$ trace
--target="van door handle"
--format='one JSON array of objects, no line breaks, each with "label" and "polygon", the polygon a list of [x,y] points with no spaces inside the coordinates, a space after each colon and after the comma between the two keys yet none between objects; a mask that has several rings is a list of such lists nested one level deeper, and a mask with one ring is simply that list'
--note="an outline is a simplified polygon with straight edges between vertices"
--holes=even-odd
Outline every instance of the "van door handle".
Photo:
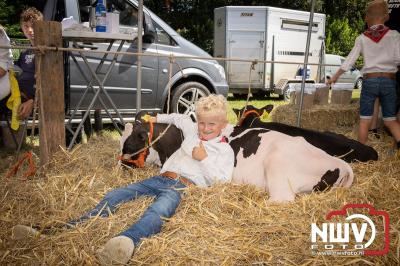
[{"label": "van door handle", "polygon": [[91,43],[83,43],[81,44],[77,44],[75,45],[74,43],[74,46],[78,47],[76,48],[84,49],[86,48],[92,50],[96,50],[99,48]]},{"label": "van door handle", "polygon": [[162,68],[162,73],[166,74],[167,72],[168,74],[168,70],[164,68],[163,70]]}]

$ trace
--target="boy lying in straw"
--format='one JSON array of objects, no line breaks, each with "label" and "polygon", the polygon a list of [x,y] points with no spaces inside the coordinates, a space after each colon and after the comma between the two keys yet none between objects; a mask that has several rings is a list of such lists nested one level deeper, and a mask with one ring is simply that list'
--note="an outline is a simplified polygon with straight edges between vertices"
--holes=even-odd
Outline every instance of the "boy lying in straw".
[{"label": "boy lying in straw", "polygon": [[[153,122],[172,123],[183,131],[185,139],[181,146],[165,163],[161,171],[160,175],[151,177],[147,179],[109,192],[96,206],[81,217],[66,224],[68,228],[73,227],[78,224],[98,215],[104,217],[111,213],[115,212],[119,204],[130,201],[142,196],[155,196],[155,200],[138,221],[126,230],[109,240],[97,253],[101,264],[108,265],[115,263],[125,264],[130,260],[135,246],[139,244],[141,239],[156,234],[160,231],[165,218],[171,218],[181,201],[182,192],[188,185],[197,185],[204,188],[219,182],[230,182],[234,164],[234,151],[221,135],[221,131],[225,128],[228,122],[227,117],[227,102],[223,96],[210,95],[202,98],[196,104],[197,125],[188,116],[179,114],[161,115],[150,118]],[[15,239],[23,239],[28,236],[39,235],[38,231],[30,227],[22,225],[18,225],[13,228],[13,235]]]}]

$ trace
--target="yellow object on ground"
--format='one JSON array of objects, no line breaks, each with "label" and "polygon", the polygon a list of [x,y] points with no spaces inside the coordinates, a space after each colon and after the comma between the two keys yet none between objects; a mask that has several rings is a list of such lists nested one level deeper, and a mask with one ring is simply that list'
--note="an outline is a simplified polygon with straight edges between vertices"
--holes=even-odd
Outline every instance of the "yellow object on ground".
[{"label": "yellow object on ground", "polygon": [[20,124],[18,118],[18,110],[21,103],[21,96],[19,88],[18,81],[16,80],[14,71],[10,69],[9,72],[10,83],[11,91],[11,95],[8,100],[7,102],[7,106],[12,112],[11,124],[11,128],[14,130],[18,130]]}]

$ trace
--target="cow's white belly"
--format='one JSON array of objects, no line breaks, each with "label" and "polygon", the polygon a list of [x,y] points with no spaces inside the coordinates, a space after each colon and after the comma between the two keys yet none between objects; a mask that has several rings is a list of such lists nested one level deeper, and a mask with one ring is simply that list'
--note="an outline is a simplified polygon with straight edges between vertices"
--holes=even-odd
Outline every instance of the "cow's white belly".
[{"label": "cow's white belly", "polygon": [[[270,201],[289,201],[294,200],[295,194],[312,191],[314,186],[320,181],[322,176],[329,170],[339,169],[341,177],[335,185],[350,186],[353,179],[353,174],[349,165],[340,159],[332,157],[323,151],[313,146],[300,137],[293,137],[277,132],[272,131],[265,133],[260,133],[261,140],[256,152],[245,159],[241,149],[237,156],[237,165],[234,170],[233,178],[233,182],[240,183],[251,184],[270,193]],[[340,180],[345,177],[348,177],[348,181],[344,184]]]},{"label": "cow's white belly", "polygon": [[237,161],[237,164],[233,172],[232,182],[240,184],[249,184],[254,185],[258,188],[268,191],[267,182],[264,171],[263,162],[263,158],[257,154],[244,158],[243,155],[242,148],[236,157]]}]

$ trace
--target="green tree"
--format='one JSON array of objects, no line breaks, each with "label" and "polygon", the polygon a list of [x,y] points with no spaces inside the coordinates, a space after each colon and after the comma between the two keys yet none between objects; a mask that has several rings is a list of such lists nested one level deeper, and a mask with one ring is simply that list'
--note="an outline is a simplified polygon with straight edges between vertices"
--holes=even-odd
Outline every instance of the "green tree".
[{"label": "green tree", "polygon": [[346,56],[351,50],[354,44],[355,39],[359,34],[359,29],[349,26],[349,21],[346,17],[342,19],[327,19],[332,22],[327,23],[326,32],[326,49],[327,53],[337,54],[339,55]]}]

